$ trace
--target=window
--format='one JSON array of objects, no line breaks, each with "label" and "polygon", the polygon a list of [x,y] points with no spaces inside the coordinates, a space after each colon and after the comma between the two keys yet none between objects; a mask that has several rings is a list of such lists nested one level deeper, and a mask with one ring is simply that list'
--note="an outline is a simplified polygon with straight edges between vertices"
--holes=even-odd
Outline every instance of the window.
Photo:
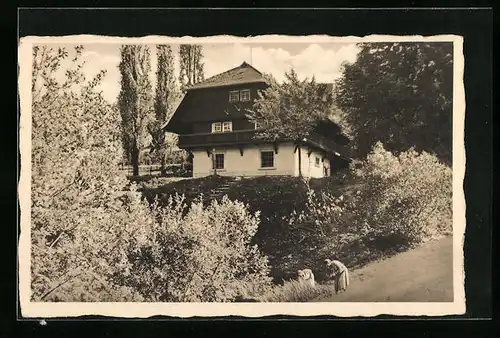
[{"label": "window", "polygon": [[240,100],[243,101],[250,101],[250,91],[251,90],[248,89],[240,91]]},{"label": "window", "polygon": [[234,102],[239,101],[240,97],[239,96],[239,91],[230,91],[229,96],[229,102]]},{"label": "window", "polygon": [[224,154],[215,154],[215,169],[224,169]]},{"label": "window", "polygon": [[232,131],[232,122],[230,121],[225,121],[227,122],[223,122],[222,127],[222,131],[224,132],[228,132]]},{"label": "window", "polygon": [[212,123],[212,133],[227,132],[231,132],[232,130],[232,122],[230,121],[225,121],[223,122],[216,122]]},{"label": "window", "polygon": [[274,167],[274,152],[272,151],[262,151],[261,154],[261,167],[264,168],[270,168]]},{"label": "window", "polygon": [[254,123],[255,129],[259,129],[260,127],[259,123],[256,121]]},{"label": "window", "polygon": [[315,157],[315,166],[318,167],[320,166],[320,158],[319,157]]},{"label": "window", "polygon": [[222,130],[222,126],[221,122],[215,122],[217,123],[212,123],[212,133],[221,132]]}]

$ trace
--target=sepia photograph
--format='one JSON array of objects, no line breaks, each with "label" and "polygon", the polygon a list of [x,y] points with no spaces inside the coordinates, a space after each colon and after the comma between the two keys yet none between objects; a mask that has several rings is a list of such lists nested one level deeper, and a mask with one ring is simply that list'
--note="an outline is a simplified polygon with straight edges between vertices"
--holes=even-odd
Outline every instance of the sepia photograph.
[{"label": "sepia photograph", "polygon": [[424,315],[460,314],[465,312],[463,248],[465,225],[465,201],[462,188],[465,169],[464,132],[465,103],[461,36],[382,36],[352,37],[267,35],[247,38],[230,36],[117,38],[100,36],[22,37],[19,49],[20,134],[21,176],[19,191],[21,211],[19,265],[21,312],[28,317],[73,316],[91,314],[136,317],[163,315],[186,317],[195,316],[238,315],[256,317],[276,314],[345,316],[389,314]]}]

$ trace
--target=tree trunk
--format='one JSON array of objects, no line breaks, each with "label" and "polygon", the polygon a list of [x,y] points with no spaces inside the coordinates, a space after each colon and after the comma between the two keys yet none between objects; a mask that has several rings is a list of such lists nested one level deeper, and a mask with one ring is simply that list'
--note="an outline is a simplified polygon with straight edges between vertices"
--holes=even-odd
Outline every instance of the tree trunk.
[{"label": "tree trunk", "polygon": [[192,62],[191,47],[188,47],[187,57],[188,63],[188,68],[187,66],[188,72],[187,70],[188,85],[191,85],[192,75],[191,76],[192,68]]},{"label": "tree trunk", "polygon": [[213,171],[213,175],[216,176],[217,174],[216,162],[215,149],[212,149],[212,157]]},{"label": "tree trunk", "polygon": [[160,170],[162,174],[165,170],[166,162],[166,152],[163,151],[161,155],[161,165]]},{"label": "tree trunk", "polygon": [[299,175],[299,177],[302,177],[301,164],[301,147],[300,142],[297,143],[298,159]]},{"label": "tree trunk", "polygon": [[193,55],[192,68],[192,83],[195,84],[196,82],[196,49],[193,45],[192,50]]},{"label": "tree trunk", "polygon": [[138,176],[139,174],[139,150],[137,145],[137,141],[135,141],[133,142],[131,158],[133,169],[133,176]]}]

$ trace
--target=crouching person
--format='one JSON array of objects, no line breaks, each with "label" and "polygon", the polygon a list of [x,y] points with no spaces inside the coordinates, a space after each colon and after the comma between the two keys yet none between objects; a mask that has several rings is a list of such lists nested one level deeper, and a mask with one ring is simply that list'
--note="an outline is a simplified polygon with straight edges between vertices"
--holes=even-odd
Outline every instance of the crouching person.
[{"label": "crouching person", "polygon": [[340,291],[345,291],[349,285],[349,272],[346,266],[341,262],[335,258],[332,260],[326,258],[325,263],[327,265],[327,269],[329,277],[334,279],[334,286],[336,295]]},{"label": "crouching person", "polygon": [[297,275],[298,273],[298,280],[303,283],[309,284],[311,287],[315,287],[315,280],[314,275],[311,269],[306,269],[302,270],[298,270]]}]

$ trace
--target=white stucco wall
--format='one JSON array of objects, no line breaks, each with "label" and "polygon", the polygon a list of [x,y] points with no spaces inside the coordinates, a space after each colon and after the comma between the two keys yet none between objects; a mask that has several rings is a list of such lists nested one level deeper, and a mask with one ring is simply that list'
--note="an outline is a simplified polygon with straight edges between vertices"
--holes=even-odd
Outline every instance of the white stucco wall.
[{"label": "white stucco wall", "polygon": [[[328,158],[326,158],[322,161],[323,156],[325,155],[324,152],[317,150],[313,150],[308,157],[309,148],[304,144],[301,148],[301,164],[302,176],[307,177],[315,178],[319,178],[324,177],[324,167],[330,168],[330,164]],[[295,176],[299,176],[299,167],[298,150],[295,154]],[[319,159],[319,166],[316,166],[315,160],[317,156]]]},{"label": "white stucco wall", "polygon": [[[222,176],[248,176],[281,175],[295,175],[295,160],[294,147],[291,142],[278,144],[278,154],[274,154],[274,168],[261,168],[261,159],[260,152],[264,150],[274,151],[273,145],[245,145],[242,156],[238,147],[215,148],[215,153],[224,153],[224,169],[217,169],[217,173]],[[203,177],[213,174],[212,163],[212,157],[207,155],[206,149],[193,150],[193,177]]]},{"label": "white stucco wall", "polygon": [[[243,157],[238,147],[215,148],[215,153],[223,153],[225,169],[217,169],[218,174],[224,176],[246,176],[244,177],[271,175],[284,175],[299,176],[298,162],[298,151],[294,152],[295,146],[292,142],[278,144],[278,154],[274,154],[274,161],[275,167],[271,169],[267,168],[260,168],[261,162],[260,151],[274,151],[273,145],[246,145],[243,151]],[[331,164],[327,157],[322,161],[325,152],[314,149],[308,157],[309,148],[303,145],[301,151],[302,156],[301,159],[302,175],[306,177],[319,178],[324,177],[324,167],[330,168]],[[212,157],[207,155],[206,149],[193,150],[193,177],[203,177],[213,174],[212,163]],[[315,161],[316,156],[320,159],[319,166],[316,166]]]}]

